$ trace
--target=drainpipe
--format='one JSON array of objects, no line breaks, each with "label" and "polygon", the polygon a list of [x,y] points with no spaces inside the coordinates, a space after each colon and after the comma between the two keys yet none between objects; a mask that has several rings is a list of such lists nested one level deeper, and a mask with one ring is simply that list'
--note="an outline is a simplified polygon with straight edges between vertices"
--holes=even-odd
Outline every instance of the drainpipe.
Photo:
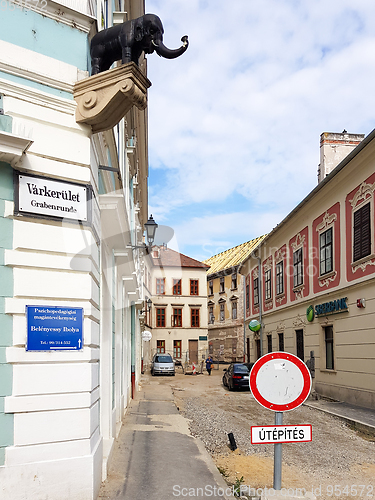
[{"label": "drainpipe", "polygon": [[243,275],[243,327],[244,331],[243,333],[244,337],[243,344],[243,362],[246,362],[246,277],[247,276]]},{"label": "drainpipe", "polygon": [[133,301],[131,304],[131,396],[133,400],[135,397],[135,321],[136,311],[135,304]]},{"label": "drainpipe", "polygon": [[260,328],[259,332],[260,338],[260,355],[262,358],[263,354],[263,338],[262,317],[262,281],[261,264],[260,251],[260,247],[258,250],[258,257],[257,255],[258,263],[258,279],[259,301],[259,318]]},{"label": "drainpipe", "polygon": [[262,279],[261,266],[260,247],[256,248],[251,254],[251,258],[257,259],[258,263],[258,283],[259,305],[259,318],[260,328],[259,332],[260,348],[260,356],[263,356],[263,339],[262,316]]}]

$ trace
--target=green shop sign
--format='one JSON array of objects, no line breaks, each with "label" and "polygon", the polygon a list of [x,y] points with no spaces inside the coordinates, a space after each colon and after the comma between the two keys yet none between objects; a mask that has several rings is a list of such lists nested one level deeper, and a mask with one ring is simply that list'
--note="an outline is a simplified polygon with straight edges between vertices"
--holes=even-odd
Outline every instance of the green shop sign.
[{"label": "green shop sign", "polygon": [[313,321],[315,316],[317,317],[332,314],[339,313],[344,311],[348,311],[348,307],[346,301],[347,301],[347,297],[338,299],[320,304],[316,305],[314,309],[311,305],[307,308],[306,315],[308,321],[311,322]]}]

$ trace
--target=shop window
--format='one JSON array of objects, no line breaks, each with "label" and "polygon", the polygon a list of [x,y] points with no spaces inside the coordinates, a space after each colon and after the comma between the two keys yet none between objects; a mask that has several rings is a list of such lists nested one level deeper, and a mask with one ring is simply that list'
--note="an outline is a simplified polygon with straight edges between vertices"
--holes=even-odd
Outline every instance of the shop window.
[{"label": "shop window", "polygon": [[164,354],[165,352],[165,340],[157,340],[157,353],[160,354]]},{"label": "shop window", "polygon": [[255,340],[255,345],[257,358],[258,360],[261,356],[260,340],[258,339]]},{"label": "shop window", "polygon": [[258,278],[254,278],[253,281],[253,285],[254,301],[254,305],[258,305],[259,303],[259,282]]},{"label": "shop window", "polygon": [[173,311],[172,322],[172,326],[175,327],[182,327],[182,308],[174,308]]},{"label": "shop window", "polygon": [[156,326],[159,327],[165,327],[165,308],[156,308]]},{"label": "shop window", "polygon": [[298,329],[300,330],[296,330],[296,354],[303,362],[304,360],[304,334],[303,329]]},{"label": "shop window", "polygon": [[157,278],[156,281],[156,294],[159,295],[164,295],[165,293],[165,278]]},{"label": "shop window", "polygon": [[180,340],[174,340],[173,353],[173,357],[179,359],[180,359],[182,355],[181,344],[182,346],[182,341]]},{"label": "shop window", "polygon": [[284,268],[283,261],[281,261],[276,264],[276,295],[280,295],[284,293]]},{"label": "shop window", "polygon": [[353,241],[353,262],[354,262],[365,257],[371,253],[371,241],[370,202],[365,205],[357,210],[354,214]]},{"label": "shop window", "polygon": [[280,351],[284,351],[284,332],[279,332],[278,335],[278,350]]},{"label": "shop window", "polygon": [[173,279],[173,295],[181,295],[181,279]]},{"label": "shop window", "polygon": [[195,280],[191,279],[190,282],[190,295],[199,295],[199,284],[198,280]]},{"label": "shop window", "polygon": [[333,335],[333,327],[331,326],[325,326],[324,329],[325,348],[326,356],[326,369],[334,370],[334,356]]},{"label": "shop window", "polygon": [[272,352],[272,335],[270,334],[268,335],[267,336],[267,341],[268,353]]},{"label": "shop window", "polygon": [[265,271],[265,300],[267,300],[271,299],[272,294],[271,289],[271,269],[269,269]]},{"label": "shop window", "polygon": [[332,228],[330,228],[324,232],[320,234],[319,240],[320,240],[319,244],[320,248],[320,274],[321,276],[330,272],[333,270],[333,242],[332,237],[333,233]]},{"label": "shop window", "polygon": [[297,287],[303,284],[303,253],[302,255],[303,250],[302,247],[298,249],[293,253],[293,281],[294,287]]},{"label": "shop window", "polygon": [[200,310],[198,309],[192,308],[191,311],[191,327],[194,328],[199,328],[200,326]]}]

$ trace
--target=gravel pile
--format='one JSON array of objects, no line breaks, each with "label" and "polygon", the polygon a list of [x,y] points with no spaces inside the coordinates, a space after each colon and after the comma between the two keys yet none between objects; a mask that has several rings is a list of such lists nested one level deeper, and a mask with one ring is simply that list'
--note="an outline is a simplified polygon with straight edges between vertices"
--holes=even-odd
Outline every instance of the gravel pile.
[{"label": "gravel pile", "polygon": [[[296,467],[303,473],[308,474],[321,480],[325,479],[338,484],[358,483],[371,477],[375,496],[375,443],[360,436],[339,419],[314,409],[303,406],[292,411],[284,413],[284,424],[293,425],[311,423],[313,427],[313,442],[307,443],[283,444],[283,463]],[[230,453],[228,433],[233,432],[238,447],[244,455],[257,455],[265,457],[273,457],[273,445],[252,445],[250,437],[250,425],[274,425],[274,413],[260,406],[249,393],[225,393],[218,398],[216,394],[208,394],[204,396],[184,398],[181,413],[190,420],[190,430],[192,435],[202,440],[206,448],[213,456]]]}]

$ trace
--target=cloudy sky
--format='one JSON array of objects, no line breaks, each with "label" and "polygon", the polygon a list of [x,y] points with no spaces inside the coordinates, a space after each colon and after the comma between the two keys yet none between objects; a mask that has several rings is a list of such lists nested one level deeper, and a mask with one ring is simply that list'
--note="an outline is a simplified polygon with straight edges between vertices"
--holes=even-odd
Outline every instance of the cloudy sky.
[{"label": "cloudy sky", "polygon": [[180,39],[185,34],[189,35],[190,46],[185,54],[174,60],[165,60],[154,54],[148,56],[148,76],[152,83],[149,93],[149,211],[158,223],[174,228],[175,235],[170,243],[171,247],[194,258],[201,260],[270,231],[316,186],[320,136],[322,132],[370,133],[375,126],[375,4],[373,0],[146,0],[146,12],[157,14],[165,24],[164,44],[173,49],[181,45]]}]

